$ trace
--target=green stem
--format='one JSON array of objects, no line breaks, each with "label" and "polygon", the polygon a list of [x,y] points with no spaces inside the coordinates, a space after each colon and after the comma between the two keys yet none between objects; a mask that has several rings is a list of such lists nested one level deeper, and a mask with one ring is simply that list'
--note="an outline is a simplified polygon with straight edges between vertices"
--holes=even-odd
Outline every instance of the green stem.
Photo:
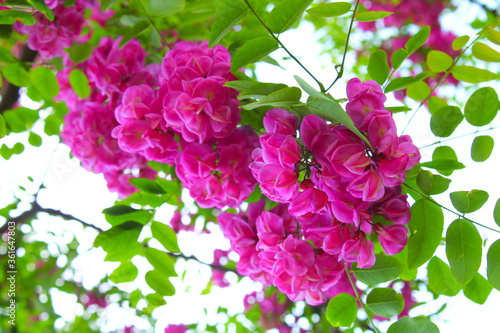
[{"label": "green stem", "polygon": [[249,0],[244,0],[244,1],[248,7],[268,32],[272,38],[274,38],[277,42],[294,61],[302,68],[306,71],[309,76],[317,83],[320,88],[320,92],[325,92],[325,89],[323,84],[300,62],[284,45],[274,34],[258,14],[248,1]]},{"label": "green stem", "polygon": [[147,12],[141,0],[136,1],[138,2],[140,6],[151,25],[158,34],[167,48],[167,49],[171,50],[171,48],[166,40],[160,32],[158,28],[153,21]]},{"label": "green stem", "polygon": [[431,198],[427,195],[423,193],[404,182],[403,185],[410,189],[429,201],[449,212],[472,223],[487,229],[495,232],[500,233],[500,231],[482,224],[481,224],[470,219],[465,217],[464,214],[461,214],[450,209],[440,204]]},{"label": "green stem", "polygon": [[351,285],[355,293],[357,298],[361,304],[367,315],[367,317],[373,328],[376,333],[380,333],[380,332],[374,324],[371,317],[370,312],[367,308],[366,304],[363,302],[360,296],[357,288],[352,278],[345,262],[344,260],[345,267],[344,265],[344,268],[346,273],[349,279]]},{"label": "green stem", "polygon": [[340,71],[337,70],[338,64],[335,68],[337,72],[337,76],[335,80],[333,82],[326,90],[327,91],[332,88],[337,81],[343,76],[344,70],[344,66],[348,49],[349,42],[351,33],[352,32],[353,24],[359,4],[360,0],[357,0],[353,13],[352,19],[351,20],[349,29],[346,41],[343,57],[342,62],[340,66]]},{"label": "green stem", "polygon": [[443,140],[438,141],[428,145],[418,148],[419,150],[430,147],[436,145],[446,142],[461,138],[479,133],[495,130],[500,128],[500,126],[496,126],[498,127],[493,127],[481,130],[477,130],[473,132],[461,135],[456,137],[450,138]]},{"label": "green stem", "polygon": [[419,106],[413,114],[403,130],[401,134],[402,136],[406,130],[411,122],[414,118],[423,105],[428,101],[434,92],[444,81],[451,73],[458,62],[462,57],[467,50],[480,38],[484,35],[481,34],[465,48],[455,60],[450,68],[445,72],[443,76],[438,83],[434,87],[426,98],[421,102]]}]

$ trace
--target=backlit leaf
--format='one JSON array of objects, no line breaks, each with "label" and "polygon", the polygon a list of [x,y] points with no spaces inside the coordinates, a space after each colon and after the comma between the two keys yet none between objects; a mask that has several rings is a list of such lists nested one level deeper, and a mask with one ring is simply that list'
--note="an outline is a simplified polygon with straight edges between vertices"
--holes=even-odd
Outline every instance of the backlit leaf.
[{"label": "backlit leaf", "polygon": [[477,136],[474,140],[472,144],[471,151],[471,157],[474,161],[479,162],[483,162],[487,160],[490,156],[493,150],[494,146],[494,139],[490,136]]},{"label": "backlit leaf", "polygon": [[411,233],[408,242],[408,268],[411,270],[419,267],[431,258],[441,241],[444,223],[444,216],[441,208],[433,203],[425,199],[420,199],[411,206],[411,218],[408,225]]},{"label": "backlit leaf", "polygon": [[482,239],[477,229],[470,221],[463,219],[457,219],[448,228],[446,236],[446,253],[450,266],[451,271],[455,278],[460,284],[465,285],[469,283],[475,276],[481,264],[482,246]]}]

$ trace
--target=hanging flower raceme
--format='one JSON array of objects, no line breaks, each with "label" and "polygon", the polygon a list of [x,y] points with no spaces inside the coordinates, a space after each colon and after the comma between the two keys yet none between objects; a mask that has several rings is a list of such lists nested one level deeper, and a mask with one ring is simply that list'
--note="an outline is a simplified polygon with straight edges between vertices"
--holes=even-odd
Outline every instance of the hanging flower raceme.
[{"label": "hanging flower raceme", "polygon": [[[380,86],[374,81],[363,82],[353,78],[347,85],[348,104],[345,109],[358,129],[368,140],[369,144],[344,126],[331,124],[313,114],[304,117],[299,127],[297,117],[284,109],[271,109],[264,118],[264,125],[267,133],[260,136],[261,147],[253,151],[250,167],[264,194],[270,199],[281,203],[294,218],[296,225],[293,231],[287,229],[282,218],[271,211],[262,213],[256,220],[255,226],[247,224],[248,236],[254,232],[251,244],[245,251],[258,251],[259,264],[267,274],[267,279],[293,300],[305,299],[310,304],[318,304],[325,301],[341,278],[344,266],[355,262],[358,268],[370,268],[375,262],[374,245],[368,236],[374,231],[387,255],[399,253],[406,245],[408,232],[405,225],[410,220],[410,210],[406,195],[401,194],[401,185],[405,179],[405,172],[418,163],[420,156],[418,149],[413,145],[409,136],[399,136],[391,112],[384,108],[386,98]],[[387,225],[376,224],[372,227],[373,213],[389,221]],[[229,236],[235,250],[241,243],[233,237]],[[227,236],[227,227],[222,226],[224,232]],[[295,136],[299,129],[300,140]]]}]

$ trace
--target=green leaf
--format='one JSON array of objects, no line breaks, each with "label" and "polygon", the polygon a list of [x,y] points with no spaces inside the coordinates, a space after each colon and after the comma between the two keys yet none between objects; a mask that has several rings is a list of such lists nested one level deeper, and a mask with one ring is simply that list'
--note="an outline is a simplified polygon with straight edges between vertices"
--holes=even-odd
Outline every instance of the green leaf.
[{"label": "green leaf", "polygon": [[0,113],[0,138],[4,137],[6,134],[6,126],[5,121],[2,115]]},{"label": "green leaf", "polygon": [[97,247],[101,246],[108,254],[105,260],[114,261],[124,261],[130,259],[140,251],[141,246],[137,241],[142,229],[143,225],[134,221],[127,221],[99,234],[96,238],[94,244]]},{"label": "green leaf", "polygon": [[438,172],[446,176],[450,176],[453,172],[453,171],[457,169],[462,169],[466,167],[459,162],[457,156],[455,152],[452,147],[446,146],[440,146],[434,150],[432,158],[434,163],[438,163],[442,164],[442,167],[434,167]]},{"label": "green leaf", "polygon": [[69,81],[72,88],[75,92],[80,98],[85,99],[89,97],[91,93],[91,88],[90,88],[88,79],[85,73],[79,69],[75,69],[70,72],[69,77]]},{"label": "green leaf", "polygon": [[484,304],[487,299],[493,288],[489,282],[480,274],[476,274],[472,280],[463,288],[464,295],[469,299],[474,302],[478,304]]},{"label": "green leaf", "polygon": [[404,77],[393,79],[390,82],[387,86],[385,90],[385,94],[386,93],[403,89],[408,87],[416,83],[417,82],[421,81],[431,74],[429,73],[431,72],[423,72],[414,77]]},{"label": "green leaf", "polygon": [[449,137],[454,131],[462,121],[464,117],[459,107],[455,106],[446,106],[437,111],[431,118],[430,127],[433,134],[439,137]]},{"label": "green leaf", "polygon": [[389,16],[393,14],[392,12],[386,11],[366,11],[356,15],[356,20],[360,22],[370,22],[378,20]]},{"label": "green leaf", "polygon": [[390,326],[387,333],[440,333],[439,328],[426,317],[421,317],[411,318],[404,316]]},{"label": "green leaf", "polygon": [[391,64],[394,69],[396,69],[400,67],[403,62],[409,55],[407,51],[404,49],[403,48],[396,50],[391,56]]},{"label": "green leaf", "polygon": [[155,269],[147,272],[145,276],[146,283],[161,296],[173,296],[175,293],[175,289],[170,281],[169,281],[167,276]]},{"label": "green leaf", "polygon": [[113,272],[109,277],[112,282],[117,283],[131,282],[132,281],[136,278],[138,274],[138,270],[136,266],[131,262],[129,261],[125,261],[127,262],[122,262]]},{"label": "green leaf", "polygon": [[495,205],[494,211],[493,216],[494,214],[494,220],[496,224],[500,227],[500,199],[498,199]]},{"label": "green leaf", "polygon": [[433,257],[430,261],[427,267],[428,274],[429,288],[434,292],[441,295],[452,296],[456,296],[460,292],[461,288],[460,284],[457,281],[452,274],[447,264],[438,257]]},{"label": "green leaf", "polygon": [[495,50],[487,45],[481,42],[476,42],[472,47],[472,54],[475,58],[489,62],[500,62],[500,53]]},{"label": "green leaf", "polygon": [[256,83],[247,89],[243,91],[238,95],[238,99],[241,100],[249,98],[260,99],[264,98],[268,95],[276,91],[281,90],[287,88],[286,84],[264,83]]},{"label": "green leaf", "polygon": [[402,262],[398,259],[392,256],[390,257],[383,254],[377,254],[375,264],[370,268],[365,269],[353,268],[352,270],[356,278],[360,281],[368,285],[376,285],[381,283],[390,281],[396,279],[403,270]]},{"label": "green leaf", "polygon": [[141,300],[142,296],[141,292],[139,289],[135,289],[130,295],[129,304],[131,308],[135,308],[137,307],[137,303]]},{"label": "green leaf", "polygon": [[477,136],[474,140],[472,144],[471,151],[471,157],[474,161],[479,162],[483,162],[487,160],[490,156],[493,150],[494,146],[494,139],[490,136]]},{"label": "green leaf", "polygon": [[229,31],[233,27],[247,14],[248,8],[245,3],[241,0],[220,0],[218,6],[218,7],[212,26],[210,33],[209,42],[209,47],[212,47],[218,43]]},{"label": "green leaf", "polygon": [[234,89],[240,92],[241,92],[257,84],[258,84],[258,82],[247,80],[237,80],[233,81],[230,81],[225,83],[224,86],[227,87]]},{"label": "green leaf", "polygon": [[153,18],[162,18],[180,11],[184,9],[185,5],[184,0],[167,0],[169,1],[161,0],[139,0],[143,5],[147,14]]},{"label": "green leaf", "polygon": [[16,155],[21,154],[24,150],[24,146],[22,143],[18,142],[11,148],[10,148],[4,144],[2,145],[0,150],[0,154],[4,159],[9,160],[12,155]]},{"label": "green leaf", "polygon": [[433,203],[425,199],[420,199],[411,206],[411,218],[408,226],[410,230],[411,234],[408,240],[408,268],[411,270],[419,267],[430,259],[439,245],[442,237],[444,222],[444,216],[441,208]]},{"label": "green leaf", "polygon": [[437,170],[445,170],[450,171],[460,169],[464,169],[465,165],[460,162],[457,161],[452,159],[438,159],[436,160],[422,163],[420,167],[425,167]]},{"label": "green leaf", "polygon": [[318,99],[308,103],[307,107],[310,108],[312,114],[315,114],[323,119],[331,121],[335,123],[339,123],[345,126],[362,139],[370,146],[371,146],[368,140],[355,126],[352,120],[349,116],[338,103],[332,100],[326,99]]},{"label": "green leaf", "polygon": [[496,240],[490,247],[488,251],[487,258],[487,275],[489,283],[496,289],[500,291],[500,240]]},{"label": "green leaf", "polygon": [[13,110],[9,110],[5,111],[3,115],[7,128],[10,132],[19,133],[31,128],[35,122],[39,119],[38,111],[23,107],[19,107]]},{"label": "green leaf", "polygon": [[488,200],[489,196],[487,192],[480,190],[473,190],[469,192],[465,191],[459,191],[450,193],[450,197],[453,205],[458,211],[464,214],[474,212],[480,209],[484,204]]},{"label": "green leaf", "polygon": [[289,87],[276,91],[263,98],[257,102],[250,103],[243,106],[243,109],[247,110],[251,110],[263,106],[283,107],[287,107],[296,105],[300,105],[301,90],[296,87]]},{"label": "green leaf", "polygon": [[132,185],[138,189],[147,193],[156,194],[165,194],[166,192],[163,188],[154,181],[148,178],[133,178],[128,181],[132,184]]},{"label": "green leaf", "polygon": [[161,296],[155,293],[151,293],[151,294],[146,295],[146,300],[148,304],[148,309],[149,307],[153,307],[155,308],[166,304],[166,303],[165,299]]},{"label": "green leaf", "polygon": [[307,10],[308,14],[318,17],[334,17],[343,15],[349,12],[351,8],[352,4],[348,2],[336,2],[330,3],[322,4],[315,6]]},{"label": "green leaf", "polygon": [[27,2],[35,7],[39,12],[44,14],[46,18],[50,21],[54,21],[54,15],[52,11],[43,0],[27,0]]},{"label": "green leaf", "polygon": [[405,45],[405,48],[407,52],[407,57],[414,53],[416,51],[422,46],[423,46],[428,39],[431,31],[430,26],[425,26],[419,30],[419,32],[410,38]]},{"label": "green leaf", "polygon": [[231,69],[234,72],[247,65],[258,61],[266,55],[278,48],[278,44],[273,38],[269,37],[259,37],[251,40],[246,43],[240,48],[236,52],[232,58],[232,62]]},{"label": "green leaf", "polygon": [[6,66],[2,69],[2,73],[6,80],[16,86],[21,87],[27,87],[31,82],[31,78],[28,72],[22,67],[17,63],[11,63]]},{"label": "green leaf", "polygon": [[266,21],[267,25],[273,33],[280,34],[287,30],[295,24],[302,16],[304,12],[309,6],[313,0],[287,0],[275,6],[270,13]]},{"label": "green leaf", "polygon": [[471,125],[478,126],[483,126],[489,124],[494,119],[498,112],[499,103],[499,99],[498,95],[494,89],[490,87],[484,87],[475,91],[471,96],[467,102],[464,109],[465,116],[467,120]]},{"label": "green leaf", "polygon": [[371,78],[377,82],[382,85],[386,80],[389,76],[390,70],[387,59],[387,53],[382,50],[378,50],[371,54],[369,61],[368,68],[368,72]]},{"label": "green leaf", "polygon": [[145,19],[144,19],[137,22],[124,33],[119,45],[120,48],[129,42],[129,41],[137,36],[148,28],[149,28],[151,24],[149,20]]},{"label": "green leaf", "polygon": [[33,132],[30,132],[28,139],[29,144],[35,147],[40,147],[42,144],[42,138],[37,134]]},{"label": "green leaf", "polygon": [[498,79],[499,77],[498,75],[488,70],[482,69],[477,68],[472,66],[467,66],[461,65],[463,66],[454,66],[452,73],[455,79],[466,82],[476,84],[474,83],[479,83]]},{"label": "green leaf", "polygon": [[448,228],[446,236],[446,253],[450,266],[451,271],[456,280],[461,284],[464,285],[468,284],[474,277],[477,273],[481,264],[482,248],[482,239],[477,229],[470,221],[463,219],[457,219]]},{"label": "green leaf", "polygon": [[93,51],[93,47],[92,44],[88,43],[81,43],[83,44],[78,44],[74,46],[70,49],[69,56],[71,61],[76,64],[80,63],[86,60],[91,55]]},{"label": "green leaf", "polygon": [[366,304],[373,313],[377,315],[385,318],[389,318],[395,316],[399,314],[403,311],[405,302],[402,295],[397,293],[391,288],[374,288],[368,295],[366,299]]},{"label": "green leaf", "polygon": [[168,251],[176,253],[180,252],[177,241],[177,236],[174,230],[173,230],[168,226],[160,222],[152,221],[151,229],[153,237],[159,241]]},{"label": "green leaf", "polygon": [[453,50],[457,51],[463,49],[469,40],[471,38],[465,34],[464,36],[462,36],[455,38],[452,44],[452,46]]},{"label": "green leaf", "polygon": [[447,54],[443,52],[435,50],[432,50],[428,53],[427,58],[427,64],[431,71],[437,73],[444,72],[450,68],[452,66],[453,62],[453,58],[451,57]]},{"label": "green leaf", "polygon": [[418,173],[417,179],[417,183],[418,187],[422,190],[422,192],[428,195],[432,195],[439,194],[445,192],[448,188],[451,182],[451,180],[443,177],[439,175],[434,175],[429,171],[425,171],[423,170]]},{"label": "green leaf", "polygon": [[120,0],[100,0],[101,5],[101,9],[103,12],[107,10],[112,6]]},{"label": "green leaf", "polygon": [[344,327],[350,327],[356,319],[358,307],[356,301],[354,297],[349,294],[344,293],[340,293],[329,301],[326,311],[326,317],[328,321],[332,326],[337,327],[341,326]]},{"label": "green leaf", "polygon": [[412,110],[412,108],[405,106],[388,106],[385,108],[393,113],[393,114],[403,112],[407,112]]},{"label": "green leaf", "polygon": [[431,90],[429,86],[426,82],[420,81],[410,85],[407,89],[407,96],[411,98],[416,101],[420,101],[425,99],[431,94]]},{"label": "green leaf", "polygon": [[428,108],[431,114],[435,114],[438,110],[446,106],[448,106],[447,101],[443,99],[436,96],[432,96],[429,100],[428,104]]},{"label": "green leaf", "polygon": [[22,24],[30,26],[34,25],[37,22],[34,16],[31,12],[26,12],[19,10],[12,10],[4,9],[1,13],[0,19],[2,19],[1,25],[2,24],[12,24],[17,21],[21,21]]},{"label": "green leaf", "polygon": [[153,266],[155,270],[167,277],[174,277],[178,276],[175,270],[175,261],[167,254],[157,249],[149,247],[145,249],[145,256],[149,263]]},{"label": "green leaf", "polygon": [[31,81],[34,86],[43,96],[43,97],[51,100],[59,94],[59,85],[56,77],[51,69],[44,67],[40,66],[33,69],[30,73]]},{"label": "green leaf", "polygon": [[488,29],[485,33],[486,38],[490,41],[498,45],[500,45],[500,32],[497,31],[493,29]]},{"label": "green leaf", "polygon": [[330,100],[334,101],[333,97],[327,94],[319,92],[311,86],[304,80],[298,76],[294,75],[295,80],[297,81],[299,85],[310,97],[318,99]]}]

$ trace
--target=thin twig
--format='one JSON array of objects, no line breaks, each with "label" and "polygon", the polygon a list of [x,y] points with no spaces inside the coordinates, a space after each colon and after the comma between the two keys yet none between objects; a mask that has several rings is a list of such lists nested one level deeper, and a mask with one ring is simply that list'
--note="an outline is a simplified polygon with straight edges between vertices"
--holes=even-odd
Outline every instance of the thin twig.
[{"label": "thin twig", "polygon": [[489,230],[493,231],[497,233],[500,233],[500,231],[482,224],[472,220],[464,216],[464,214],[459,213],[452,210],[440,204],[431,198],[427,195],[423,193],[404,182],[403,185],[404,185],[411,190],[415,192],[427,200],[431,202],[445,210],[451,213],[456,215],[460,218],[467,220],[472,223],[482,227]]},{"label": "thin twig", "polygon": [[349,41],[352,30],[353,25],[357,11],[359,4],[360,0],[357,0],[353,13],[352,19],[351,20],[349,29],[346,41],[343,57],[342,62],[340,66],[340,71],[337,71],[337,65],[335,68],[337,72],[337,76],[335,80],[333,82],[326,90],[326,92],[333,87],[336,82],[343,76],[344,70],[344,66],[348,49]]},{"label": "thin twig", "polygon": [[402,132],[401,135],[403,135],[406,130],[411,122],[414,118],[423,105],[428,101],[436,89],[441,86],[441,85],[444,81],[451,73],[454,68],[458,62],[462,57],[467,50],[480,38],[484,35],[480,35],[473,41],[464,49],[462,51],[459,55],[454,61],[450,68],[445,72],[443,76],[440,80],[433,88],[427,97],[423,100],[410,118],[408,122]]},{"label": "thin twig", "polygon": [[[353,288],[355,293],[358,300],[361,304],[367,315],[367,317],[373,328],[376,333],[380,333],[376,326],[374,324],[371,317],[366,305],[362,300],[355,284],[350,274],[350,272],[347,267],[347,265],[344,266],[344,268],[346,273],[349,279],[350,283]],[[345,264],[345,260],[344,263]]]},{"label": "thin twig", "polygon": [[450,138],[444,140],[440,140],[431,144],[421,147],[417,148],[420,150],[426,148],[443,143],[457,139],[480,133],[489,131],[493,130],[498,129],[500,128],[500,126],[496,126],[498,127],[493,127],[481,130],[477,130],[473,132]]},{"label": "thin twig", "polygon": [[274,38],[277,42],[294,61],[307,72],[307,74],[313,78],[320,88],[320,92],[325,92],[325,89],[323,84],[300,62],[285,46],[274,34],[258,14],[248,1],[249,0],[244,0],[244,1],[248,7],[253,13],[256,17],[261,23],[268,32],[272,38]]}]

